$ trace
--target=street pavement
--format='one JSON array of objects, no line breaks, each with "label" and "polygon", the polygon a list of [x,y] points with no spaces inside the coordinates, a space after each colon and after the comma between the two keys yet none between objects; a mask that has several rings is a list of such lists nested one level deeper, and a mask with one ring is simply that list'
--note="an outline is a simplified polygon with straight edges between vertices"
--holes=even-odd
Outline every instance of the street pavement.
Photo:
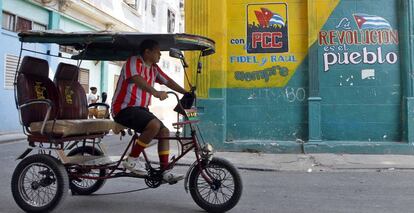
[{"label": "street pavement", "polygon": [[[240,201],[230,213],[246,212],[315,213],[369,213],[412,212],[414,205],[413,181],[414,171],[411,156],[389,155],[349,155],[327,154],[274,154],[252,153],[216,152],[215,156],[224,157],[237,166],[243,181],[243,194]],[[166,212],[170,213],[189,212],[203,212],[185,191],[182,182],[174,185],[165,184],[156,189],[148,189],[143,180],[131,178],[118,178],[108,180],[104,187],[91,196],[67,196],[58,212],[64,213],[77,212],[97,213],[124,212],[147,212],[151,213]],[[4,168],[0,175],[0,213],[15,213],[22,212],[13,200],[10,190],[10,180],[15,167],[19,162],[14,159],[23,151],[27,145],[24,136],[18,140],[0,141],[0,168]],[[120,155],[127,144],[129,136],[120,141],[118,136],[106,136],[103,141],[110,155]],[[150,158],[155,161],[158,159],[156,152],[156,146],[151,146],[147,152]],[[180,163],[186,165],[193,162],[191,151]],[[184,174],[188,168],[187,166],[177,166],[174,171]],[[176,148],[172,142],[172,149]]]},{"label": "street pavement", "polygon": [[[382,170],[386,169],[391,170],[409,170],[414,169],[414,156],[408,155],[380,155],[358,154],[333,154],[329,153],[295,154],[272,154],[256,152],[252,153],[246,152],[230,152],[216,151],[214,156],[223,157],[227,159],[240,169],[264,171],[298,171],[315,172],[322,171],[353,170],[357,169],[361,170],[366,169]],[[5,143],[10,143],[18,141],[25,140],[26,136],[24,134],[15,132],[11,133],[4,132],[0,132],[0,144]],[[131,137],[125,136],[121,141],[118,135],[108,135],[103,140],[107,146],[120,142],[126,145]],[[189,153],[180,160],[178,164],[189,165],[195,161],[194,155]],[[156,149],[156,145],[149,147],[147,152],[150,159],[158,160]],[[171,142],[171,156],[175,155],[178,156],[176,149],[177,146],[175,142]],[[119,156],[123,150],[119,148],[119,153],[114,153]]]}]

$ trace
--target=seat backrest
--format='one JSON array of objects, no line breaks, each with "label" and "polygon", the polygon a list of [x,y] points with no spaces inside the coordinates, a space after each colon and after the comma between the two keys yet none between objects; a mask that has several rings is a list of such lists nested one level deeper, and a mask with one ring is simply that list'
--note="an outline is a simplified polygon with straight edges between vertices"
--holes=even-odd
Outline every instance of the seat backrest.
[{"label": "seat backrest", "polygon": [[60,97],[60,106],[61,108],[58,117],[60,119],[87,119],[88,115],[87,100],[85,92],[78,80],[79,70],[77,66],[69,64],[64,63],[60,63],[55,74],[54,82],[58,89]]},{"label": "seat backrest", "polygon": [[[33,57],[29,56],[25,56],[22,61],[18,72],[17,83],[17,97],[19,106],[25,103],[30,100],[39,99],[49,99],[53,104],[49,119],[55,119],[59,106],[58,95],[57,90],[55,86],[48,76],[49,72],[49,66],[46,60]],[[34,104],[25,107],[21,109],[21,113],[23,125],[27,127],[29,126],[31,122],[43,121],[47,111],[48,106],[45,104]]]}]

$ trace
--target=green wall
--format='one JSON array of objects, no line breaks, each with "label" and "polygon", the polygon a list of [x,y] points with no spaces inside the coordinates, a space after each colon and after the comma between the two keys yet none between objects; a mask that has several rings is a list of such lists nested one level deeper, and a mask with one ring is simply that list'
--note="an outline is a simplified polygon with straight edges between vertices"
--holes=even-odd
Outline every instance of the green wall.
[{"label": "green wall", "polygon": [[87,31],[93,31],[93,28],[83,23],[81,23],[78,21],[73,20],[72,18],[64,16],[62,16],[60,20],[60,29],[61,29],[67,32]]},{"label": "green wall", "polygon": [[[209,89],[209,98],[199,101],[202,130],[205,132],[204,137],[221,149],[238,150],[256,150],[268,152],[286,152],[387,153],[412,154],[414,150],[410,145],[414,140],[413,88],[412,75],[414,60],[413,18],[414,0],[341,0],[320,31],[328,34],[332,31],[337,36],[333,38],[337,43],[324,42],[322,38],[309,47],[308,56],[299,67],[295,74],[284,88],[241,88]],[[373,40],[364,42],[352,41],[350,36],[348,41],[339,42],[338,36],[342,33],[354,33],[361,40],[365,32],[384,33],[384,39],[390,42],[377,42]],[[377,28],[359,23],[355,14],[361,17],[385,20],[389,27]],[[332,54],[339,58],[337,62],[329,65],[327,70],[327,63],[332,62]],[[344,56],[348,56],[348,61],[344,61]],[[220,94],[217,99],[214,94]]]},{"label": "green wall", "polygon": [[[324,72],[324,49],[328,45],[321,45],[318,49],[318,55],[320,83],[320,96],[322,100],[321,116],[322,140],[378,141],[401,141],[402,137],[401,118],[401,86],[400,57],[396,64],[378,62],[371,64],[362,62],[357,64],[334,64],[329,70]],[[375,15],[385,18],[394,29],[398,30],[398,6],[396,0],[379,0],[374,4],[370,1],[353,1],[347,0],[340,3],[325,25],[323,30],[334,30],[346,32],[346,27],[338,26],[339,20],[345,20],[344,18],[351,20],[350,30],[358,30],[358,28],[350,15],[359,13]],[[346,52],[350,53],[355,52],[363,55],[363,48],[372,53],[377,53],[380,47],[382,51],[382,55],[371,56],[373,61],[375,57],[384,57],[388,53],[393,52],[399,56],[398,44],[359,44],[346,44],[347,51],[336,50],[327,52],[336,54],[339,59]],[[383,11],[384,7],[389,9]],[[334,45],[330,47],[339,47]]]},{"label": "green wall", "polygon": [[307,61],[306,58],[296,71],[294,75],[285,87],[281,88],[240,89],[227,89],[226,104],[227,127],[226,141],[239,141],[243,142],[250,140],[270,140],[294,141],[298,139],[306,140],[308,138],[307,117],[308,77]]}]

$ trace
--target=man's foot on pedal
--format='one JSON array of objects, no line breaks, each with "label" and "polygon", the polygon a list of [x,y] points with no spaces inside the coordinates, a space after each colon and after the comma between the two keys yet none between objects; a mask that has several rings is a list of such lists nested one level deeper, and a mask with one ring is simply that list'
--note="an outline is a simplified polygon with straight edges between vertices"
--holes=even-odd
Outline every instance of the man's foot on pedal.
[{"label": "man's foot on pedal", "polygon": [[167,170],[163,172],[162,176],[164,181],[169,183],[172,184],[173,184],[183,179],[184,179],[184,175],[180,174],[176,174],[172,172],[170,171],[172,170]]},{"label": "man's foot on pedal", "polygon": [[138,157],[137,158],[129,156],[122,162],[123,167],[135,174],[144,176],[148,174],[145,168],[145,164],[144,163],[140,161]]}]

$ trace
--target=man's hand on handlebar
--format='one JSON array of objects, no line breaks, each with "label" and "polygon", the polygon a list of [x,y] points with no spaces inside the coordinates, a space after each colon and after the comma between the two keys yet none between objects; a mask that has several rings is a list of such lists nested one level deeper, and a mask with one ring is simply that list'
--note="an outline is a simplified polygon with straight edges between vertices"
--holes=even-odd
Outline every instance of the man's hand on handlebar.
[{"label": "man's hand on handlebar", "polygon": [[164,100],[169,97],[168,96],[167,92],[163,91],[156,91],[153,95],[157,98],[159,98],[160,100]]}]

